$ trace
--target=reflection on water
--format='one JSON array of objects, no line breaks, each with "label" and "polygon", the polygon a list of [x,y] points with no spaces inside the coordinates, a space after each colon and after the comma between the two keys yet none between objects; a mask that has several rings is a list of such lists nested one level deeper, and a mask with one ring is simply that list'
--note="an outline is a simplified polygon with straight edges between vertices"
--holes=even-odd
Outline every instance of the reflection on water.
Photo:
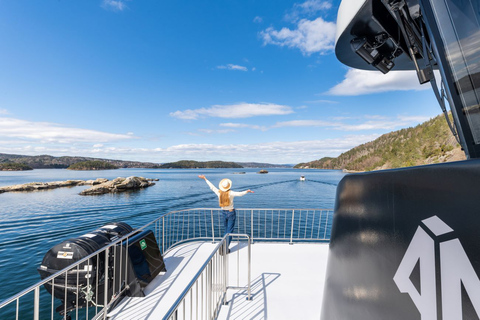
[{"label": "reflection on water", "polygon": [[[155,186],[138,191],[97,196],[81,196],[77,194],[88,186],[23,193],[0,193],[0,300],[10,297],[40,280],[36,270],[49,248],[65,239],[79,236],[112,221],[123,221],[135,228],[144,225],[164,213],[175,210],[199,207],[218,207],[218,200],[198,174],[205,174],[212,183],[217,184],[223,177],[233,180],[233,190],[253,189],[256,193],[235,199],[235,203],[238,208],[333,208],[336,186],[345,173],[339,171],[317,170],[270,169],[267,175],[255,174],[259,169],[242,169],[246,174],[234,174],[235,169],[177,170],[125,169],[102,171],[72,171],[61,169],[45,169],[26,172],[0,172],[0,186],[34,182],[42,182],[75,179],[86,180],[100,178],[113,179],[117,177],[140,176],[148,178],[159,178]],[[306,183],[299,180],[301,174],[307,178]]]}]

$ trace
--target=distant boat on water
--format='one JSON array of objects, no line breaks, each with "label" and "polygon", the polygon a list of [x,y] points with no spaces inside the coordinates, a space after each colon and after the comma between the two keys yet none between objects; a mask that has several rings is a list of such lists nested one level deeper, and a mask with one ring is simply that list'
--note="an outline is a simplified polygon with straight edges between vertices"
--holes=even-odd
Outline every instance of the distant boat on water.
[{"label": "distant boat on water", "polygon": [[267,170],[263,169],[258,172],[260,174],[266,174],[269,172]]},{"label": "distant boat on water", "polygon": [[306,181],[305,176],[302,175],[300,178],[300,181],[305,181],[305,179]]}]

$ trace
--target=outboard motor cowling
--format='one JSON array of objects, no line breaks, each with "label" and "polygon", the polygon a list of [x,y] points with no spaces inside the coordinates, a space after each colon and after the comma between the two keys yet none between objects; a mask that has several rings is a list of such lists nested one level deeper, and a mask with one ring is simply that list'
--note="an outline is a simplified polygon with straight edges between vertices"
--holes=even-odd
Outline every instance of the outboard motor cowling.
[{"label": "outboard motor cowling", "polygon": [[[104,304],[105,279],[109,282],[107,286],[109,291],[113,282],[113,266],[119,263],[120,255],[116,256],[112,251],[120,250],[115,245],[107,258],[104,251],[93,256],[76,267],[59,275],[55,279],[44,284],[47,291],[54,296],[62,301],[62,305],[56,309],[61,314],[67,313],[77,307],[82,308],[88,306]],[[94,231],[76,238],[72,238],[55,245],[45,254],[41,266],[37,269],[42,279],[46,278],[83,259],[133,231],[132,227],[122,222],[111,222]],[[134,284],[130,286],[133,290],[133,295],[143,295],[138,285]],[[133,271],[123,270],[122,275],[126,272],[133,274]],[[106,270],[106,259],[108,259],[108,274]]]},{"label": "outboard motor cowling", "polygon": [[[110,242],[109,238],[105,235],[101,233],[89,233],[79,237],[66,240],[56,245],[49,250],[44,257],[41,265],[38,269],[42,280],[58,272],[72,264],[84,258],[105,246]],[[105,256],[101,254],[91,258],[83,263],[77,268],[61,275],[55,279],[54,290],[52,294],[52,284],[49,282],[45,284],[46,290],[57,298],[65,300],[65,289],[67,293],[67,301],[76,299],[77,286],[82,288],[94,283],[102,278],[104,273]],[[79,305],[83,302],[79,300]]]},{"label": "outboard motor cowling", "polygon": [[126,223],[122,222],[113,222],[106,225],[105,225],[94,231],[94,233],[100,232],[107,236],[110,242],[111,241],[112,242],[128,234],[133,231],[132,227]]}]

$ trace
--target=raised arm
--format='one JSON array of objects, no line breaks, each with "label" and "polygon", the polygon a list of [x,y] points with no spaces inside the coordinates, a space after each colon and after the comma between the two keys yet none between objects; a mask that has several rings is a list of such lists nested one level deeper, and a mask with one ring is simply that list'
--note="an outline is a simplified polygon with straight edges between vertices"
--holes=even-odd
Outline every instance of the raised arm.
[{"label": "raised arm", "polygon": [[231,193],[234,197],[239,196],[243,196],[247,194],[248,193],[253,193],[255,192],[249,189],[248,190],[240,192],[230,191]]},{"label": "raised arm", "polygon": [[206,175],[199,175],[198,177],[205,180],[205,181],[210,188],[218,197],[219,194],[219,190],[204,176]]}]

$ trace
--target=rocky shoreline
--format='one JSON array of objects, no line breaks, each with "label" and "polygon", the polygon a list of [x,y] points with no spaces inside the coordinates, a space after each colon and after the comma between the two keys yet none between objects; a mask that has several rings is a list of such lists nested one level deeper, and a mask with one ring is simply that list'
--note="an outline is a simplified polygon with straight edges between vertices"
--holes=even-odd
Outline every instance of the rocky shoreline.
[{"label": "rocky shoreline", "polygon": [[110,181],[108,179],[100,178],[93,180],[71,180],[47,182],[35,182],[17,185],[2,187],[0,187],[0,193],[11,192],[26,192],[44,190],[49,190],[64,187],[70,187],[90,185],[93,187],[83,190],[79,195],[96,195],[108,193],[125,192],[125,191],[139,189],[149,187],[156,184],[151,181],[158,181],[158,179],[149,179],[141,177],[135,177],[124,178],[120,177]]}]

